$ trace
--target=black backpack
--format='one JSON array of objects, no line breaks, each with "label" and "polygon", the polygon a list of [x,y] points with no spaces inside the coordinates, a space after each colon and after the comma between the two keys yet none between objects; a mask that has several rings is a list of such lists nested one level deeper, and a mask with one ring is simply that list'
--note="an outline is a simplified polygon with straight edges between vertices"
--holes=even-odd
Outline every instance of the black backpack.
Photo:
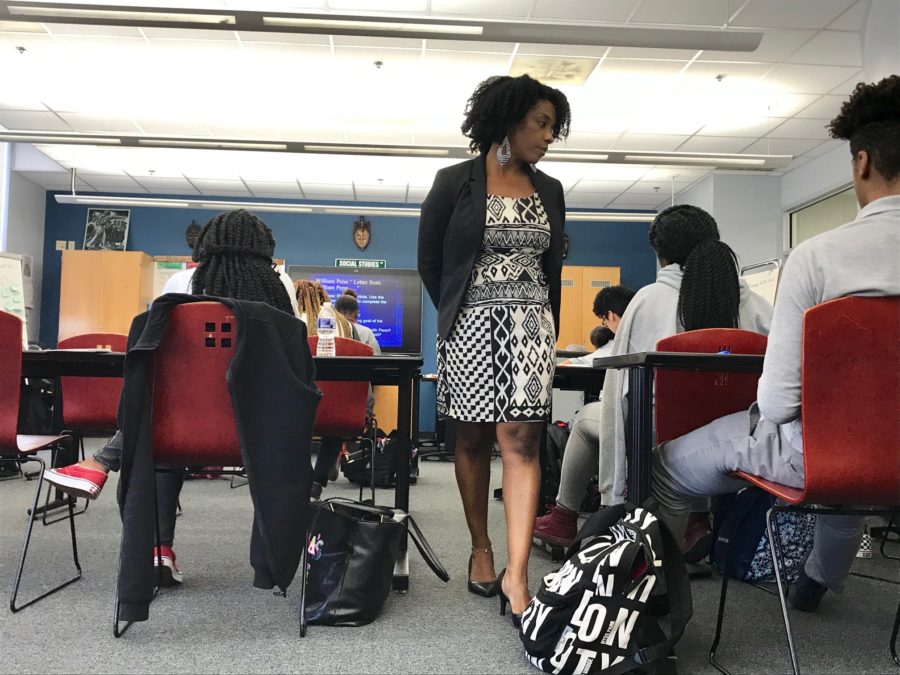
[{"label": "black backpack", "polygon": [[396,488],[397,466],[400,459],[397,450],[399,443],[396,431],[392,431],[385,439],[384,432],[379,431],[378,438],[375,446],[374,459],[370,460],[367,453],[359,452],[348,458],[342,465],[342,471],[347,479],[354,484],[370,487],[374,474],[374,486],[381,488]]},{"label": "black backpack", "polygon": [[[678,545],[668,528],[647,509],[628,504],[600,509],[585,522],[567,553],[568,560],[560,569],[545,576],[540,589],[523,614],[520,635],[529,661],[540,670],[557,675],[600,673],[611,675],[633,671],[659,674],[676,672],[672,648],[680,638],[692,614],[692,603],[687,571]],[[668,615],[669,632],[664,631],[656,617]]]}]

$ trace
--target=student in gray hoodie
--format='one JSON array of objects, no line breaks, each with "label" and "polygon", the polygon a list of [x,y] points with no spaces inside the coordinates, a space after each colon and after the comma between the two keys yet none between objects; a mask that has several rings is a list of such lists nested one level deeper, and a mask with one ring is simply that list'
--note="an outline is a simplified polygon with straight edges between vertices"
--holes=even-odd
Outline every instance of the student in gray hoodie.
[{"label": "student in gray hoodie", "polygon": [[[747,283],[739,278],[736,256],[729,246],[720,240],[717,224],[710,214],[693,205],[675,205],[659,213],[650,226],[649,242],[657,254],[660,266],[656,282],[639,290],[629,305],[618,328],[611,355],[655,350],[657,340],[685,331],[707,328],[738,328],[768,334],[773,309],[765,299],[751,291]],[[625,502],[626,464],[625,425],[628,402],[627,378],[621,370],[607,370],[603,389],[599,421],[599,487],[603,506]]]}]

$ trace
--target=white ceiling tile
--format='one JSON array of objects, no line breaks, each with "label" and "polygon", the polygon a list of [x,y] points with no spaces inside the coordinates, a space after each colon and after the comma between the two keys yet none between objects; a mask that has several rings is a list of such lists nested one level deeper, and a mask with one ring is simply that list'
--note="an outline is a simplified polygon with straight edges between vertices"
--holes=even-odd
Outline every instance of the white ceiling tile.
[{"label": "white ceiling tile", "polygon": [[353,191],[350,183],[344,184],[327,184],[307,183],[303,182],[301,186],[303,192],[308,198],[315,199],[329,198],[333,197],[338,198],[353,198]]},{"label": "white ceiling tile", "polygon": [[[414,142],[419,145],[437,145],[460,146],[468,146],[469,139],[465,137],[459,129],[459,124],[456,128],[450,127],[445,129],[421,128],[414,128]],[[460,123],[462,120],[462,115],[460,115]]]},{"label": "white ceiling tile", "polygon": [[700,136],[746,136],[761,137],[783,122],[785,118],[769,117],[760,117],[755,119],[741,120],[724,120],[708,124],[696,134]]},{"label": "white ceiling tile", "polygon": [[729,2],[721,0],[680,0],[676,3],[669,0],[643,0],[630,20],[633,23],[646,23],[676,25],[703,26],[725,26],[728,22],[731,9]]},{"label": "white ceiling tile", "polygon": [[235,33],[229,30],[209,29],[196,29],[174,28],[152,27],[144,27],[142,29],[147,38],[154,42],[157,40],[169,40],[188,41],[192,40],[201,41],[215,41],[236,42]]},{"label": "white ceiling tile", "polygon": [[154,193],[169,192],[177,190],[181,193],[189,193],[198,194],[198,192],[186,179],[162,178],[158,178],[146,176],[134,176],[135,180],[149,191]]},{"label": "white ceiling tile", "polygon": [[61,24],[54,23],[50,24],[46,24],[47,30],[54,35],[77,36],[86,36],[95,37],[99,36],[110,37],[108,36],[121,37],[142,38],[141,32],[137,27],[129,26],[111,26],[84,24]]},{"label": "white ceiling tile", "polygon": [[453,15],[497,17],[516,19],[526,19],[534,3],[534,0],[492,0],[489,4],[481,0],[431,0],[431,15]]},{"label": "white ceiling tile", "polygon": [[787,138],[802,139],[825,140],[828,138],[828,134],[825,121],[818,119],[789,119],[774,129],[769,135],[773,138]]},{"label": "white ceiling tile", "polygon": [[817,157],[837,147],[842,146],[847,147],[848,157],[848,162],[850,157],[849,148],[849,143],[843,140],[831,139],[814,148],[806,152],[804,156]]},{"label": "white ceiling tile", "polygon": [[686,135],[658,135],[629,133],[625,132],[620,137],[612,147],[617,150],[656,151],[667,152],[675,150],[680,145],[690,137]]},{"label": "white ceiling tile", "polygon": [[107,132],[116,133],[127,133],[131,134],[138,133],[138,128],[128,119],[100,117],[88,114],[72,113],[63,112],[59,114],[74,131],[85,133],[103,133]]},{"label": "white ceiling tile", "polygon": [[654,180],[670,182],[674,179],[676,183],[682,182],[695,181],[710,173],[712,169],[706,168],[675,166],[654,166],[642,176],[642,180]]},{"label": "white ceiling tile", "polygon": [[757,79],[763,76],[773,68],[772,64],[762,63],[725,62],[705,61],[694,61],[685,69],[685,74],[689,76],[715,78],[719,75],[723,75],[725,79],[732,78]]},{"label": "white ceiling tile", "polygon": [[856,0],[751,0],[741,10],[730,24],[735,27],[789,28],[802,28],[821,29],[834,20],[853,4]]},{"label": "white ceiling tile", "polygon": [[556,149],[589,150],[602,150],[611,149],[620,135],[619,133],[596,133],[577,131],[573,131],[564,141],[560,141],[552,147]]},{"label": "white ceiling tile", "polygon": [[594,193],[617,194],[624,192],[633,184],[634,180],[581,180],[571,190],[572,193]]},{"label": "white ceiling tile", "polygon": [[816,147],[823,142],[820,140],[802,139],[764,138],[747,147],[743,152],[746,154],[761,154],[788,155],[799,156]]},{"label": "white ceiling tile", "polygon": [[47,112],[47,108],[39,99],[36,95],[31,95],[27,93],[11,89],[10,87],[3,87],[0,91],[0,110],[36,111]]},{"label": "white ceiling tile", "polygon": [[601,2],[586,2],[582,0],[537,0],[530,18],[535,20],[540,19],[555,19],[575,23],[584,21],[623,22],[627,20],[641,0],[605,0]]},{"label": "white ceiling tile", "polygon": [[847,100],[846,96],[831,95],[823,95],[817,99],[812,104],[795,114],[795,118],[806,119],[832,120],[838,113],[842,105]]},{"label": "white ceiling tile", "polygon": [[485,41],[468,41],[446,40],[429,39],[425,41],[426,50],[456,51],[463,52],[477,52],[511,54],[515,46],[514,43],[491,42]]},{"label": "white ceiling tile", "polygon": [[213,117],[209,117],[206,121],[206,126],[213,137],[220,138],[267,140],[277,141],[282,139],[277,128],[270,127],[262,127],[256,124],[244,123],[229,120],[225,120],[220,122]]},{"label": "white ceiling tile", "polygon": [[[655,179],[646,179],[633,183],[622,197],[630,195],[650,195],[657,199],[661,199],[671,195],[673,182],[671,179],[667,180]],[[691,179],[680,180],[676,179],[674,182],[676,192],[694,181]]]},{"label": "white ceiling tile", "polygon": [[765,80],[776,84],[791,92],[817,94],[829,93],[834,88],[858,72],[858,68],[842,66],[826,66],[783,64],[777,66],[766,76]]},{"label": "white ceiling tile", "polygon": [[252,32],[238,31],[237,34],[241,42],[246,43],[267,43],[290,44],[317,45],[330,46],[330,36],[318,34],[294,33]]},{"label": "white ceiling tile", "polygon": [[212,179],[206,177],[198,178],[188,174],[187,178],[197,189],[203,192],[217,191],[246,192],[246,188],[241,180],[235,180]]},{"label": "white ceiling tile", "polygon": [[709,50],[702,52],[697,60],[702,61],[736,61],[776,63],[782,61],[797,49],[801,45],[815,35],[815,30],[766,29],[760,44],[754,52],[736,52]]},{"label": "white ceiling tile", "polygon": [[607,204],[619,195],[612,196],[599,194],[589,194],[577,194],[570,196],[566,195],[566,208],[605,208]]},{"label": "white ceiling tile", "polygon": [[676,75],[684,68],[688,61],[644,59],[615,59],[605,58],[596,71],[603,73],[641,73],[656,76]]},{"label": "white ceiling tile", "polygon": [[[67,172],[52,172],[28,171],[18,173],[46,189],[59,190],[63,189],[68,190],[71,186],[71,178]],[[91,190],[90,186],[82,180],[76,179],[76,190],[80,191]]]},{"label": "white ceiling tile", "polygon": [[209,132],[201,120],[187,119],[175,116],[166,119],[156,118],[138,118],[134,120],[145,133],[150,135],[173,136],[208,136]]},{"label": "white ceiling tile", "polygon": [[677,150],[681,152],[714,153],[736,153],[740,152],[754,141],[756,137],[729,137],[707,136],[694,136],[686,141]]},{"label": "white ceiling tile", "polygon": [[620,59],[645,59],[649,58],[667,60],[688,61],[694,58],[698,50],[674,49],[650,49],[643,47],[625,47],[615,46],[610,48],[606,57]]},{"label": "white ceiling tile", "polygon": [[204,196],[213,196],[228,197],[245,198],[253,196],[246,188],[238,190],[226,190],[218,188],[210,188],[206,189],[202,189],[201,192]]},{"label": "white ceiling tile", "polygon": [[348,129],[346,135],[346,139],[348,143],[376,144],[411,144],[413,129],[411,125],[393,125],[381,124],[376,127],[368,128],[357,127]]},{"label": "white ceiling tile", "polygon": [[861,31],[868,16],[870,4],[870,0],[858,0],[855,4],[828,25],[828,29],[838,30]]},{"label": "white ceiling tile", "polygon": [[861,37],[858,32],[836,31],[826,30],[819,33],[788,58],[787,62],[792,63],[825,65],[862,66],[862,52]]},{"label": "white ceiling tile", "polygon": [[72,131],[70,127],[54,113],[43,111],[18,111],[0,110],[0,124],[8,130],[32,130],[55,131]]},{"label": "white ceiling tile", "polygon": [[793,170],[809,162],[812,158],[807,155],[796,157],[782,170],[785,173]]},{"label": "white ceiling tile", "polygon": [[862,70],[858,70],[849,77],[843,82],[827,93],[844,96],[846,98],[855,88],[858,83],[864,79]]},{"label": "white ceiling tile", "polygon": [[422,47],[422,38],[396,38],[374,37],[350,35],[333,35],[333,41],[336,53],[339,47],[352,47],[373,49],[380,50],[384,49],[391,50],[408,50],[419,51]]},{"label": "white ceiling tile", "polygon": [[608,208],[618,209],[650,210],[655,208],[665,196],[656,194],[650,195],[630,194],[626,194],[608,204]]},{"label": "white ceiling tile", "polygon": [[140,193],[146,190],[129,176],[119,175],[97,175],[93,174],[79,173],[78,177],[82,179],[91,185],[96,189],[101,191],[106,190],[131,191]]},{"label": "white ceiling tile", "polygon": [[247,185],[255,194],[260,195],[264,193],[267,195],[276,195],[284,197],[293,196],[300,197],[300,191],[298,185],[295,181],[291,182],[266,182],[246,180]]}]

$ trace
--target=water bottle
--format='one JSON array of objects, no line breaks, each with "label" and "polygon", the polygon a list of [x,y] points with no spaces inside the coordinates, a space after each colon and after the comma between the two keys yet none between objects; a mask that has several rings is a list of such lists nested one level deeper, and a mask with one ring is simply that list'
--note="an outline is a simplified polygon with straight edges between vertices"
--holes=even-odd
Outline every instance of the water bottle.
[{"label": "water bottle", "polygon": [[335,337],[337,321],[335,311],[330,302],[326,302],[321,307],[317,319],[317,326],[318,342],[316,356],[335,356]]}]

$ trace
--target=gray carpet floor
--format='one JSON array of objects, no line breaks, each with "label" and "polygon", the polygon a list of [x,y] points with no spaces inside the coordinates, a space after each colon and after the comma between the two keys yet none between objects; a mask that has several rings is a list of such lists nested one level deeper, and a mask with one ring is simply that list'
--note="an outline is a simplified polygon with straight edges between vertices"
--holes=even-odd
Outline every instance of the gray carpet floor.
[{"label": "gray carpet floor", "polygon": [[[536,673],[523,657],[521,646],[509,620],[498,615],[498,598],[482,599],[466,592],[465,577],[469,544],[450,462],[422,462],[420,481],[411,490],[412,511],[452,579],[443,584],[411,549],[410,592],[391,595],[378,621],[359,628],[311,627],[305,640],[297,637],[298,594],[292,587],[286,599],[252,587],[248,556],[251,509],[247,487],[230,490],[228,480],[188,481],[182,494],[183,514],[178,520],[175,546],[186,583],[178,589],[164,589],[152,605],[149,621],[134,625],[122,639],[113,639],[112,624],[117,559],[121,528],[115,503],[115,477],[86,513],[75,517],[84,576],[79,582],[19,613],[0,610],[0,672],[8,673],[229,673],[256,672],[341,673]],[[802,669],[806,672],[839,673],[897,673],[887,648],[900,587],[853,576],[842,596],[829,594],[816,615],[791,614]],[[722,660],[737,673],[787,672],[789,667],[777,597],[735,582],[730,587]],[[707,660],[719,593],[719,578],[693,581],[694,617],[677,649],[681,673],[714,673]],[[36,526],[22,591],[24,598],[67,574],[72,563],[65,522],[46,527]],[[20,551],[27,509],[35,483],[16,479],[0,482],[0,575],[11,582]],[[505,550],[502,503],[491,501],[490,524],[498,570],[504,564]],[[876,554],[871,560],[858,560],[855,571],[898,579],[898,565]],[[535,549],[530,568],[532,590],[536,590],[540,577],[554,567],[546,554]],[[355,496],[357,490],[342,477],[323,496]],[[393,504],[393,492],[379,489],[378,503]],[[500,461],[493,462],[493,486],[500,486]],[[888,551],[900,556],[900,545],[893,544]]]}]

